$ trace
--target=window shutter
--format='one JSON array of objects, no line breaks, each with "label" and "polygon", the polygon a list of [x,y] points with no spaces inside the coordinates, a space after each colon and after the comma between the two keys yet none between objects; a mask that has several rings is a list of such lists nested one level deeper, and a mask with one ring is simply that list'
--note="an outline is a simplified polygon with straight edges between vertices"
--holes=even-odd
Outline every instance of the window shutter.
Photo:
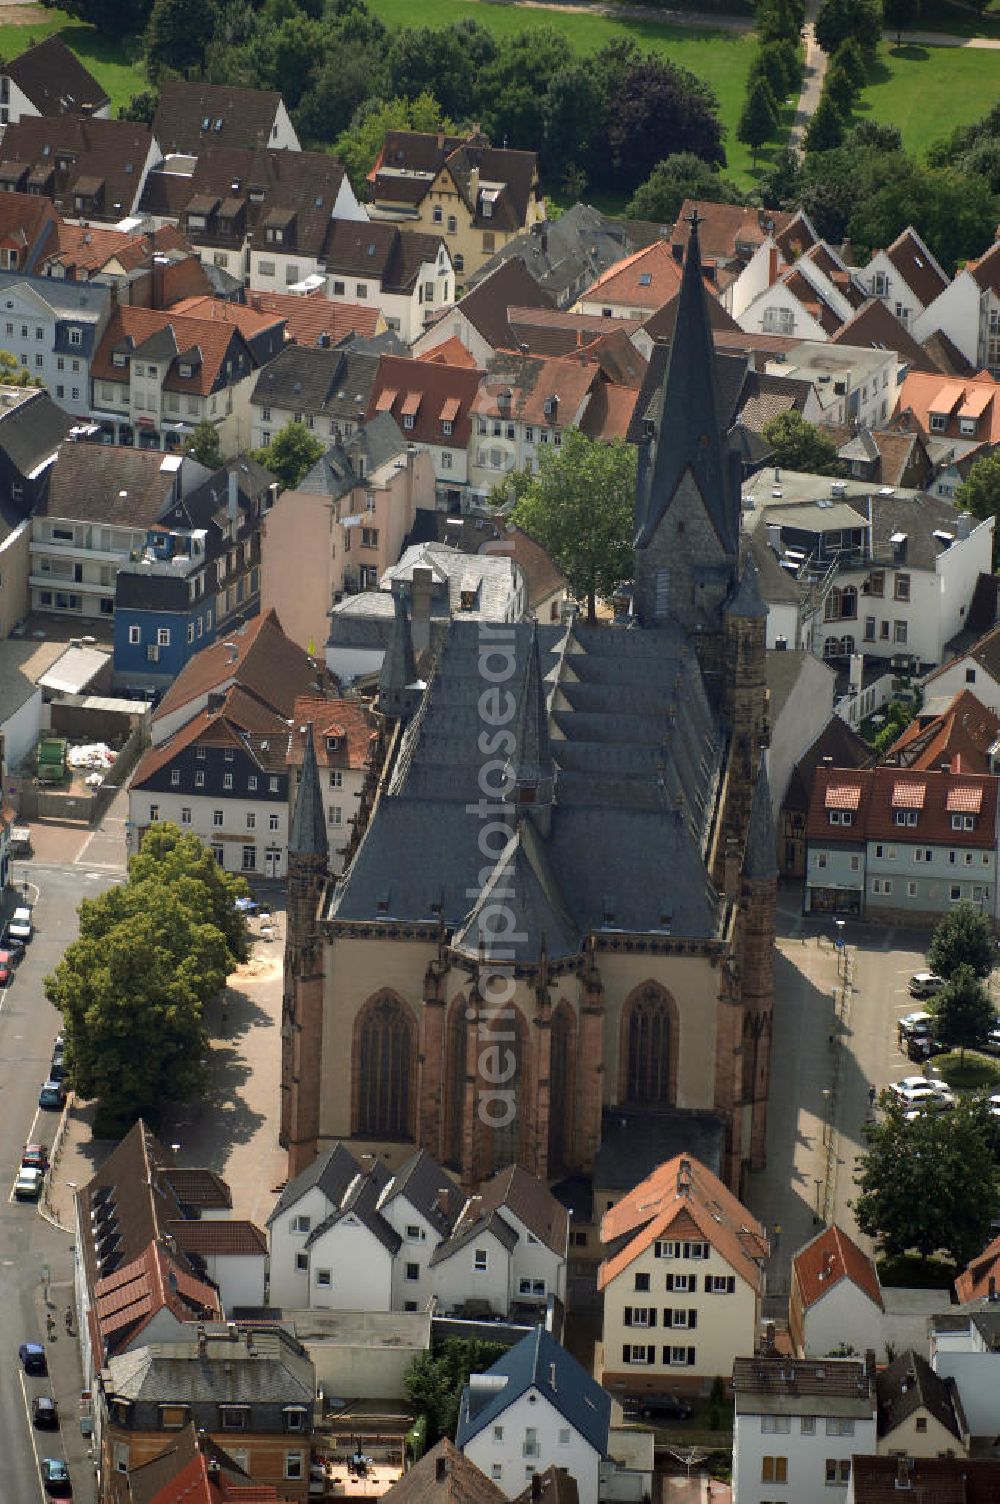
[{"label": "window shutter", "polygon": [[665,1308],[663,1314],[663,1323],[665,1328],[669,1328],[672,1324],[672,1308]]},{"label": "window shutter", "polygon": [[627,1344],[623,1346],[622,1353],[622,1359],[624,1363],[629,1363],[631,1350],[630,1345]]},{"label": "window shutter", "polygon": [[649,1320],[649,1327],[655,1327],[657,1323],[657,1310],[655,1307],[651,1307],[648,1312]]},{"label": "window shutter", "polygon": [[623,1319],[626,1326],[631,1326],[633,1322],[633,1308],[630,1306],[625,1306]]},{"label": "window shutter", "polygon": [[692,1345],[687,1348],[687,1360],[688,1366],[694,1366],[696,1360],[695,1357],[695,1349]]},{"label": "window shutter", "polygon": [[668,1293],[673,1291],[674,1287],[674,1275],[671,1273],[667,1273],[666,1278],[666,1289]]},{"label": "window shutter", "polygon": [[709,1275],[704,1276],[704,1287],[706,1293],[713,1293],[712,1277]]},{"label": "window shutter", "polygon": [[693,1330],[697,1325],[697,1310],[693,1308],[688,1310],[688,1327]]},{"label": "window shutter", "polygon": [[731,1276],[727,1277],[727,1293],[735,1293],[735,1276]]}]

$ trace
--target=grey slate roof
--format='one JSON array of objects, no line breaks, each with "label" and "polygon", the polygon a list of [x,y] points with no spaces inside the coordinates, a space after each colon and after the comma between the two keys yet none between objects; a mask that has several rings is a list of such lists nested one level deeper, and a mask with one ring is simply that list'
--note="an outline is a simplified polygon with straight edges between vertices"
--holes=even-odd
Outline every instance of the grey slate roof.
[{"label": "grey slate roof", "polygon": [[610,218],[594,207],[577,202],[557,219],[541,222],[510,240],[470,279],[468,287],[474,287],[503,263],[519,257],[536,282],[562,306],[623,257],[639,247],[629,238],[625,221]]},{"label": "grey slate roof", "polygon": [[762,751],[753,793],[742,869],[745,877],[758,880],[775,878],[778,872],[775,853],[775,838],[771,799],[765,759]]},{"label": "grey slate roof", "polygon": [[107,1392],[124,1400],[149,1402],[306,1405],[311,1411],[315,1397],[314,1366],[294,1338],[278,1328],[253,1331],[254,1354],[249,1353],[241,1335],[235,1341],[225,1334],[225,1329],[209,1328],[207,1356],[200,1356],[198,1341],[154,1343],[109,1358]]},{"label": "grey slate roof", "polygon": [[326,821],[315,751],[313,735],[307,735],[302,765],[288,840],[288,855],[311,855],[326,858],[329,852]]},{"label": "grey slate roof", "polygon": [[59,407],[45,391],[39,389],[27,400],[21,401],[10,410],[0,410],[0,447],[16,470],[26,478],[44,460],[54,454],[76,420]]},{"label": "grey slate roof", "polygon": [[365,483],[358,467],[360,457],[365,458],[364,473],[369,476],[395,456],[406,452],[408,445],[392,414],[381,412],[365,423],[348,439],[335,443],[311,468],[297,485],[296,490],[337,498],[347,494],[356,486]]},{"label": "grey slate roof", "polygon": [[461,1212],[466,1200],[465,1195],[431,1155],[421,1148],[413,1154],[393,1177],[382,1197],[379,1207],[384,1208],[402,1196],[444,1236],[450,1231]]},{"label": "grey slate roof", "polygon": [[318,1225],[309,1233],[304,1245],[307,1250],[321,1239],[332,1227],[349,1218],[355,1219],[364,1225],[391,1254],[396,1254],[403,1240],[378,1210],[379,1201],[391,1178],[391,1173],[381,1160],[374,1160],[369,1167],[361,1170],[339,1205]]},{"label": "grey slate roof", "polygon": [[470,1244],[486,1234],[492,1234],[509,1253],[518,1245],[518,1235],[499,1211],[491,1210],[480,1217],[471,1214],[462,1219],[450,1237],[439,1244],[429,1260],[429,1267],[434,1267],[452,1257]]},{"label": "grey slate roof", "polygon": [[259,374],[250,399],[253,404],[328,416],[357,423],[364,420],[378,366],[377,357],[350,350],[287,343]]},{"label": "grey slate roof", "polygon": [[722,544],[733,553],[737,552],[740,526],[740,499],[728,448],[720,430],[714,379],[714,347],[703,288],[697,222],[692,223],[690,232],[666,377],[652,408],[654,438],[640,453],[636,506],[636,546],[643,546],[651,540],[686,470],[691,471]]},{"label": "grey slate roof", "polygon": [[296,1204],[307,1191],[317,1186],[330,1202],[339,1205],[349,1185],[360,1172],[360,1166],[343,1144],[337,1143],[324,1154],[320,1155],[296,1177],[286,1184],[267,1222],[269,1226],[280,1216]]},{"label": "grey slate roof", "polygon": [[486,1371],[490,1376],[507,1380],[502,1387],[477,1390],[472,1383],[464,1389],[461,1398],[456,1443],[460,1448],[500,1417],[517,1398],[533,1389],[546,1399],[601,1457],[607,1454],[611,1399],[578,1362],[541,1326],[526,1336]]},{"label": "grey slate roof", "polygon": [[876,1379],[877,1407],[877,1431],[880,1439],[890,1434],[920,1409],[924,1409],[958,1440],[962,1441],[962,1425],[964,1418],[958,1393],[953,1379],[944,1379],[934,1372],[927,1360],[917,1352],[909,1349],[878,1373]]},{"label": "grey slate roof", "polygon": [[[430,568],[434,590],[431,602],[431,615],[442,616],[461,613],[465,619],[503,621],[510,615],[511,596],[515,581],[514,568],[509,557],[493,555],[471,555],[444,543],[431,542],[407,547],[397,563],[386,570],[381,583],[382,590],[409,591],[415,568]],[[476,600],[472,610],[462,609],[462,593],[467,588],[475,588]]]},{"label": "grey slate roof", "polygon": [[[549,835],[507,816],[513,840],[508,848],[523,878],[521,899],[533,941],[517,947],[519,958],[531,956],[544,928],[547,946],[577,949],[587,931],[659,931],[699,938],[715,938],[720,907],[703,862],[720,765],[721,741],[694,654],[679,624],[640,632],[574,625],[537,627],[537,643],[542,679],[558,682],[559,708],[550,712],[551,751],[556,777]],[[470,944],[473,916],[465,890],[481,891],[478,827],[465,808],[479,799],[478,712],[480,627],[457,619],[451,625],[420,713],[407,730],[393,776],[349,870],[330,898],[329,917],[336,922],[374,919],[437,923],[438,918]],[[530,623],[510,626],[513,694],[524,694],[536,631]],[[420,851],[420,864],[399,861],[401,851]]]},{"label": "grey slate roof", "polygon": [[748,550],[735,592],[725,608],[726,614],[747,619],[767,619],[768,609],[761,595],[757,565],[753,553]]}]

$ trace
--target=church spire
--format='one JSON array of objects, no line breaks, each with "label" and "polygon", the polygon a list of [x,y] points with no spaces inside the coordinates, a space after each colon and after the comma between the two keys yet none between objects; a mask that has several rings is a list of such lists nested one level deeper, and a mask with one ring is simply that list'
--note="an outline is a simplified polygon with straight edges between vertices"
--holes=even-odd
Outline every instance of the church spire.
[{"label": "church spire", "polygon": [[689,218],[690,231],[665,379],[647,420],[652,426],[646,454],[641,457],[636,509],[636,548],[649,545],[686,472],[690,470],[724,551],[735,555],[738,547],[740,519],[739,493],[727,446],[722,436],[715,392],[715,350],[707,311],[698,229],[701,219],[695,210]]},{"label": "church spire", "polygon": [[300,780],[298,786],[288,843],[289,856],[311,856],[322,857],[325,863],[329,853],[326,822],[315,750],[313,725],[309,722],[298,734],[304,734],[304,749]]}]

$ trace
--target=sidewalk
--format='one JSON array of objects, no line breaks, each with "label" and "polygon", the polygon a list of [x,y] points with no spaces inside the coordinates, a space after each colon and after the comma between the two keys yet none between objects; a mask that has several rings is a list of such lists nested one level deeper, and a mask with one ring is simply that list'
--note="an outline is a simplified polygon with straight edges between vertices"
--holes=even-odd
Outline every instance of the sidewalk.
[{"label": "sidewalk", "polygon": [[55,1399],[59,1409],[60,1429],[58,1437],[53,1434],[52,1448],[44,1455],[62,1456],[68,1465],[75,1504],[92,1504],[96,1497],[96,1482],[91,1441],[82,1434],[80,1423],[80,1403],[83,1381],[80,1353],[74,1318],[72,1332],[66,1328],[65,1313],[75,1308],[73,1285],[67,1281],[50,1284],[39,1283],[36,1298],[39,1330],[45,1334],[47,1316],[51,1321],[47,1335],[43,1336],[49,1373],[46,1387]]},{"label": "sidewalk", "polygon": [[[280,1028],[285,917],[283,897],[276,888],[266,891],[276,932],[270,941],[259,938],[260,921],[251,921],[251,959],[231,977],[224,996],[210,1004],[205,1014],[212,1045],[212,1069],[209,1085],[199,1101],[167,1107],[156,1134],[165,1145],[173,1147],[179,1164],[213,1168],[229,1183],[233,1199],[233,1217],[250,1219],[262,1226],[274,1205],[276,1189],[286,1178],[286,1152],[278,1144],[280,1088]],[[74,1192],[92,1177],[115,1143],[91,1138],[94,1104],[80,1103],[70,1096],[58,1156],[49,1177],[46,1210],[56,1224],[68,1231],[74,1230]]]}]

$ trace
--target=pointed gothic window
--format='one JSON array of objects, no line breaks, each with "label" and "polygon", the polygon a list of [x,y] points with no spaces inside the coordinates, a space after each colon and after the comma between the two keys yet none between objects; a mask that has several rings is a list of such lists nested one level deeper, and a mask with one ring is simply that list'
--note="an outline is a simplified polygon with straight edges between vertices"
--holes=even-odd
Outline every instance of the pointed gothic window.
[{"label": "pointed gothic window", "polygon": [[658,987],[648,986],[632,1000],[627,1016],[624,1040],[626,1055],[622,1086],[623,1100],[632,1105],[668,1106],[671,1098],[671,1011],[666,997]]},{"label": "pointed gothic window", "polygon": [[575,1061],[576,1053],[576,1019],[569,1006],[564,1001],[554,1010],[551,1027],[549,1136],[548,1149],[548,1175],[554,1175],[569,1169],[568,1156],[574,1144]]},{"label": "pointed gothic window", "polygon": [[414,1049],[412,1022],[401,1003],[390,996],[382,996],[368,1006],[361,1024],[358,1045],[359,1090],[355,1118],[355,1134],[379,1138],[406,1138],[412,1136],[412,1084]]}]

